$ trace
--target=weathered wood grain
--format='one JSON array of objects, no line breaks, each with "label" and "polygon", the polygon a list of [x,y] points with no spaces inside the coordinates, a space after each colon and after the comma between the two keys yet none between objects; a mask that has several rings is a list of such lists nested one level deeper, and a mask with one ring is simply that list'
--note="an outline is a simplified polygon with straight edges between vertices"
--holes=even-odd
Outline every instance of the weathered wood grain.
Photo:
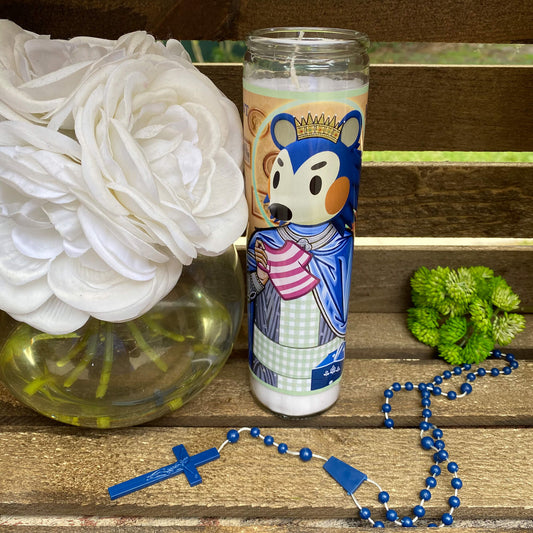
[{"label": "weathered wood grain", "polygon": [[[346,360],[340,398],[334,407],[322,415],[303,421],[294,421],[279,419],[256,404],[250,394],[247,362],[244,357],[232,357],[214,381],[195,398],[180,409],[149,424],[154,427],[174,426],[195,427],[217,427],[253,425],[268,426],[380,428],[384,422],[381,407],[383,400],[383,391],[395,381],[402,382],[411,381],[416,384],[440,374],[450,366],[441,360],[416,361],[410,360],[350,359]],[[444,427],[495,426],[533,426],[533,396],[530,391],[533,380],[533,362],[521,360],[519,368],[510,376],[486,377],[475,382],[472,395],[453,402],[441,397],[433,400],[434,417],[438,425]],[[0,423],[5,426],[31,427],[48,426],[59,428],[64,427],[23,406],[9,394],[4,386],[0,384]],[[418,394],[402,392],[393,400],[394,418],[397,427],[417,427],[421,419]],[[448,386],[457,391],[464,378],[453,378]],[[489,369],[496,364],[488,360],[484,366]]]},{"label": "weathered wood grain", "polygon": [[526,164],[456,163],[365,163],[363,154],[357,233],[362,236],[471,237],[517,237],[530,238],[533,234],[533,165]]},{"label": "weathered wood grain", "polygon": [[[533,118],[528,110],[533,102],[533,67],[479,66],[464,66],[376,65],[371,67],[367,123],[364,146],[368,150],[452,150],[475,151],[510,151],[533,150]],[[214,81],[221,90],[241,108],[242,104],[242,67],[238,65],[203,64],[198,67]]]},{"label": "weathered wood grain", "polygon": [[[101,525],[102,521],[109,522],[110,518],[95,518],[79,517],[79,523],[88,525],[78,525],[76,520],[71,518],[64,518],[64,524],[60,524],[58,519],[53,520],[53,526],[43,525],[18,525],[29,522],[18,517],[11,517],[10,523],[16,523],[16,531],[13,526],[0,524],[0,531],[15,531],[15,533],[50,533],[52,526],[54,533],[59,532],[93,533],[98,526],[98,533],[115,533],[124,531],[128,533],[293,533],[325,533],[354,533],[353,521],[349,519],[345,520],[334,519],[327,521],[323,521],[299,519],[220,519],[207,517],[198,519],[199,525],[190,525],[188,519],[164,519],[154,520],[131,517],[119,517],[115,518],[116,526]],[[495,529],[509,533],[522,533],[531,524],[526,520],[477,520],[476,523],[486,523],[486,526],[468,527],[461,527],[462,533],[494,533]],[[376,530],[366,527],[357,527],[357,533],[370,533]],[[227,523],[240,525],[223,525]],[[455,526],[462,523],[456,521]],[[39,518],[34,521],[39,523]],[[145,525],[136,525],[141,523]]]},{"label": "weathered wood grain", "polygon": [[[340,518],[357,516],[357,510],[349,496],[321,469],[322,463],[318,458],[307,464],[292,456],[281,456],[245,434],[238,444],[224,448],[220,459],[201,467],[203,483],[191,489],[182,475],[112,502],[107,493],[108,486],[173,462],[172,447],[182,442],[192,454],[224,442],[226,430],[221,428],[135,428],[112,432],[80,431],[68,428],[27,429],[4,427],[0,433],[0,445],[2,449],[0,487],[0,513],[60,514],[65,515],[192,517],[206,516],[229,517],[261,517]],[[461,492],[462,504],[456,515],[466,518],[533,518],[533,467],[526,457],[533,444],[533,430],[529,428],[446,429],[447,450],[460,466],[460,473],[465,485]],[[328,457],[332,454],[362,470],[391,494],[391,504],[402,515],[409,513],[432,463],[432,452],[421,451],[418,430],[280,428],[263,428],[295,451],[306,445],[317,453]],[[379,516],[382,509],[376,502],[377,488],[365,483],[357,492],[357,497]],[[448,507],[436,488],[435,496],[427,505],[427,519],[437,519]],[[445,488],[451,475],[444,473],[439,480],[447,499],[451,489]]]},{"label": "weathered wood grain", "polygon": [[373,41],[506,43],[533,42],[533,16],[530,3],[525,0],[513,0],[502,3],[496,0],[483,1],[483,9],[477,9],[469,3],[459,0],[444,0],[440,2],[388,0],[363,0],[356,2],[349,0],[337,0],[326,5],[317,0],[284,2],[280,0],[226,0],[189,2],[185,0],[99,0],[88,2],[81,0],[4,0],[0,8],[0,16],[10,18],[36,32],[63,38],[85,34],[113,38],[130,31],[145,29],[162,39],[166,38],[219,40],[224,39],[243,40],[249,32],[260,27],[302,25],[354,28],[367,33]]}]

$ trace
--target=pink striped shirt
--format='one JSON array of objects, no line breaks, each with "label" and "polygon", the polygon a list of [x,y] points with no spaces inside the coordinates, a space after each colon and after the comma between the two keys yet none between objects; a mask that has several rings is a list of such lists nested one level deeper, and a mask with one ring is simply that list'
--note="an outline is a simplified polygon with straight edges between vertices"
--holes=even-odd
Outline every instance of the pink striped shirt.
[{"label": "pink striped shirt", "polygon": [[270,279],[277,291],[284,300],[292,300],[303,296],[308,293],[318,284],[320,280],[309,272],[305,267],[313,257],[310,253],[305,251],[291,241],[286,241],[281,248],[274,248],[263,242],[268,259],[268,265],[267,270],[260,265],[257,267],[268,272]]}]

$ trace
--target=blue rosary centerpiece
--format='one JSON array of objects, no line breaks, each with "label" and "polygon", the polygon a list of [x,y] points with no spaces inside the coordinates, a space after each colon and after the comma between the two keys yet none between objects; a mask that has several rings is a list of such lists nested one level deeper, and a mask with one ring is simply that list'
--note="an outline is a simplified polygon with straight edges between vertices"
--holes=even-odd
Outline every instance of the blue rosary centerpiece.
[{"label": "blue rosary centerpiece", "polygon": [[[449,509],[440,516],[440,524],[433,522],[421,524],[430,527],[439,527],[451,525],[454,520],[454,512],[462,504],[458,494],[464,483],[459,476],[459,465],[450,458],[444,439],[444,431],[430,422],[433,413],[430,408],[434,397],[444,397],[451,401],[467,396],[473,391],[472,385],[477,379],[486,376],[495,377],[510,375],[519,365],[512,354],[503,354],[498,350],[493,350],[491,357],[505,361],[504,367],[487,369],[481,366],[474,370],[470,364],[455,367],[433,378],[432,382],[420,382],[416,387],[411,381],[403,384],[396,382],[384,391],[385,400],[382,406],[385,428],[394,429],[391,401],[400,391],[415,391],[421,395],[421,414],[422,420],[419,425],[421,447],[430,457],[429,475],[424,480],[424,487],[419,494],[419,499],[412,508],[412,516],[400,517],[397,511],[389,504],[390,496],[377,482],[369,478],[365,473],[333,456],[327,458],[314,452],[310,448],[304,447],[298,450],[291,450],[285,442],[277,443],[272,435],[263,435],[258,427],[234,429],[228,431],[224,442],[218,447],[190,456],[182,444],[173,448],[177,461],[172,464],[109,488],[110,499],[115,499],[169,478],[184,473],[190,485],[194,486],[202,482],[197,467],[219,458],[222,451],[227,445],[238,443],[242,432],[248,432],[252,438],[262,440],[265,446],[276,448],[279,454],[296,456],[305,463],[320,461],[324,470],[341,486],[352,499],[358,510],[359,518],[368,521],[374,528],[383,528],[387,524],[413,528],[426,514],[425,503],[432,498],[432,492],[437,486],[444,485],[440,480],[447,475],[450,479],[448,484],[451,494],[448,499]],[[370,509],[361,505],[354,494],[363,483],[369,483],[375,486],[377,491],[377,501],[384,506],[384,519],[375,520]],[[454,390],[443,390],[447,381],[462,375],[466,380],[459,386],[459,393]]]}]

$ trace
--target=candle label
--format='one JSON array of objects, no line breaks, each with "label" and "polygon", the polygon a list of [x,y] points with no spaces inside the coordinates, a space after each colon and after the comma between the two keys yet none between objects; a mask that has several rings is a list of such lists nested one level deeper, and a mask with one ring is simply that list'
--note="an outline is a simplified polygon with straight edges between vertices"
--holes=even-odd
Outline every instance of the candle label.
[{"label": "candle label", "polygon": [[247,263],[249,310],[249,359],[252,376],[267,388],[290,395],[304,395],[319,393],[336,384],[341,377],[345,353],[345,338],[361,160],[367,93],[367,86],[351,91],[324,93],[305,93],[274,91],[244,83],[244,150],[246,189],[249,208]]}]

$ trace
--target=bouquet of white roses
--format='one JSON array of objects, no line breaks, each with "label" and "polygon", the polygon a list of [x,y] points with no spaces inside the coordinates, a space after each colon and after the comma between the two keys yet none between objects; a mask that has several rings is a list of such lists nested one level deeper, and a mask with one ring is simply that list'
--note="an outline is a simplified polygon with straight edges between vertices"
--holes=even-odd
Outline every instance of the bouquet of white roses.
[{"label": "bouquet of white roses", "polygon": [[6,20],[0,21],[0,308],[16,319],[52,334],[71,332],[82,326],[90,316],[106,321],[118,322],[133,319],[148,311],[175,286],[183,268],[199,254],[220,254],[241,235],[248,218],[241,171],[242,139],[240,118],[236,108],[211,81],[194,67],[180,42],[171,39],[164,45],[142,31],[127,34],[115,41],[84,37],[58,41],[29,32]]}]

